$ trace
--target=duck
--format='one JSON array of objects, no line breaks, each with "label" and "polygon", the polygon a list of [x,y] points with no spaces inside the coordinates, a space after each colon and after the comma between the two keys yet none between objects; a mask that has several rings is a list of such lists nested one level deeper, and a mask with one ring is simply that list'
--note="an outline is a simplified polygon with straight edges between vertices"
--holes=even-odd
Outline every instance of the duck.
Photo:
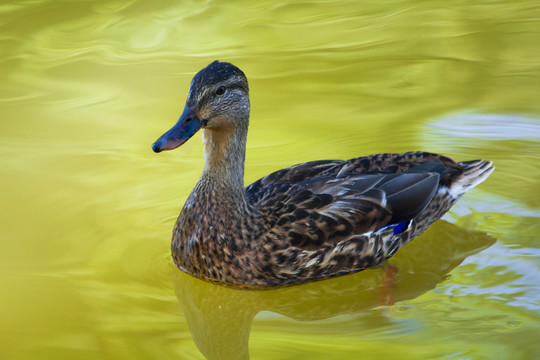
[{"label": "duck", "polygon": [[201,129],[204,148],[204,164],[200,178],[186,200],[174,226],[171,245],[172,259],[179,269],[195,277],[208,281],[240,288],[264,288],[290,285],[353,273],[383,264],[405,244],[422,233],[449,210],[463,194],[485,180],[494,169],[491,161],[477,160],[456,162],[447,156],[428,152],[383,153],[343,160],[314,160],[278,170],[245,187],[244,182],[246,143],[250,114],[249,86],[245,73],[233,64],[216,60],[198,72],[191,81],[184,110],[176,124],[152,144],[155,153],[178,148]]}]

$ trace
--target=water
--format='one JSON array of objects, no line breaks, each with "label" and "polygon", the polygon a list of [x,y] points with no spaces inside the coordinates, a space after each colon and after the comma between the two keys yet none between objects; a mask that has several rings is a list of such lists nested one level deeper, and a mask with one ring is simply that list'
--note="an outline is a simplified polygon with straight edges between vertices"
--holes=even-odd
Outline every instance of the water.
[{"label": "water", "polygon": [[[270,1],[190,2],[95,1],[22,1],[0,4],[0,112],[1,195],[0,258],[0,358],[5,359],[163,359],[242,358],[265,359],[339,359],[373,357],[383,359],[540,359],[540,241],[540,192],[537,187],[540,176],[540,5],[533,1],[491,2],[394,1],[388,2],[311,1],[296,3]],[[391,295],[382,288],[382,270],[372,269],[351,276],[273,291],[239,291],[201,282],[177,271],[171,263],[169,245],[173,221],[203,168],[199,135],[176,151],[155,155],[149,145],[176,121],[182,109],[192,75],[215,59],[232,62],[244,70],[250,80],[252,108],[246,172],[246,184],[287,165],[314,159],[348,158],[371,153],[423,150],[448,154],[458,160],[481,158],[495,161],[496,170],[488,180],[462,199],[446,218],[403,249],[390,261],[400,269]]]}]

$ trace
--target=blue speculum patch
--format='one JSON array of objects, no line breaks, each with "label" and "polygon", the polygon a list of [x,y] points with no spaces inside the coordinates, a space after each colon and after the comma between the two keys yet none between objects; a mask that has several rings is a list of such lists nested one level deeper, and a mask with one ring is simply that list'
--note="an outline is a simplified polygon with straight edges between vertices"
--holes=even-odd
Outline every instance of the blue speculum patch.
[{"label": "blue speculum patch", "polygon": [[399,234],[405,230],[408,226],[410,224],[410,220],[408,221],[401,222],[397,224],[396,225],[394,229],[393,228],[393,233],[394,235]]}]

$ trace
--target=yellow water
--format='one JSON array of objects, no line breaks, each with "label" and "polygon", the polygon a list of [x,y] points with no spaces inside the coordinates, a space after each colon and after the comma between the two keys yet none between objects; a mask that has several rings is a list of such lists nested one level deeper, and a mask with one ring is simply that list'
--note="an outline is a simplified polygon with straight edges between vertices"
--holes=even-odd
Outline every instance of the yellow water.
[{"label": "yellow water", "polygon": [[[281,1],[77,1],[13,0],[0,3],[0,180],[1,184],[0,269],[0,359],[224,359],[284,359],[540,359],[540,107],[540,4],[536,1]],[[459,160],[482,158],[495,161],[496,170],[488,180],[462,199],[446,218],[403,249],[390,262],[399,268],[393,293],[394,305],[385,305],[381,269],[290,288],[258,292],[229,289],[195,280],[173,268],[168,249],[174,220],[203,167],[199,135],[178,150],[155,155],[149,145],[175,122],[181,111],[192,75],[215,59],[232,62],[244,70],[250,80],[252,109],[246,171],[246,184],[276,169],[308,160],[353,157],[372,153],[422,150],[445,153]]]}]

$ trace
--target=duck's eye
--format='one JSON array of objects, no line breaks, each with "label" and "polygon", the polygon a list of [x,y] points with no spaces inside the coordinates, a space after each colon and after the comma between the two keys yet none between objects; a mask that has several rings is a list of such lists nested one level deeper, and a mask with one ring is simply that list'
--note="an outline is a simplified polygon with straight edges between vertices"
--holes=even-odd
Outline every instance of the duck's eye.
[{"label": "duck's eye", "polygon": [[216,94],[219,95],[219,96],[224,94],[226,89],[225,86],[221,86],[216,90]]}]

